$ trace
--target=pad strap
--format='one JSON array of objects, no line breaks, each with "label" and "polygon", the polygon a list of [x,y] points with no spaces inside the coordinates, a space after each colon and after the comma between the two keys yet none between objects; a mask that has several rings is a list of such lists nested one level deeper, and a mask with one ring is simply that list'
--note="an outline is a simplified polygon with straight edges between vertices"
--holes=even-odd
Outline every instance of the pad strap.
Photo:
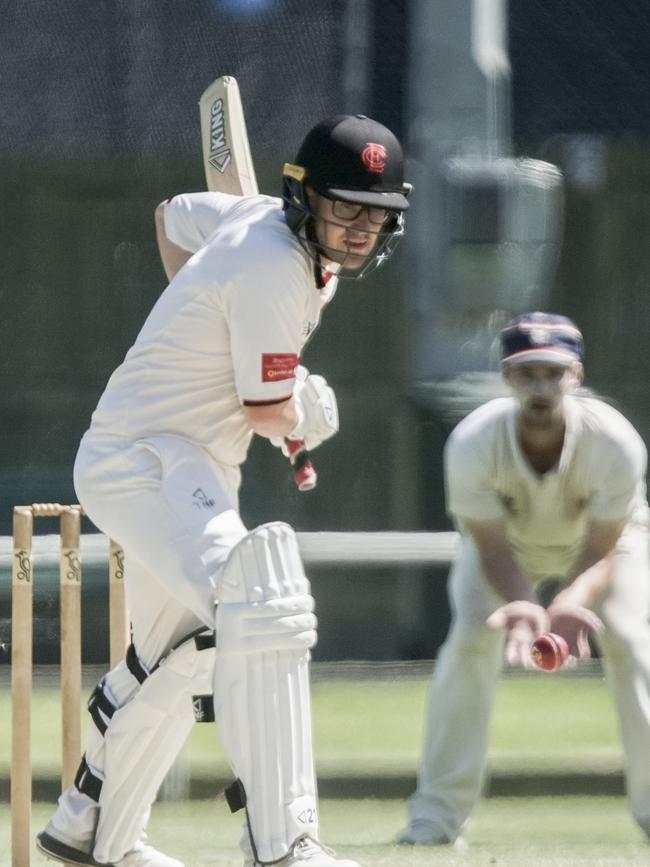
[{"label": "pad strap", "polygon": [[87,707],[91,717],[101,735],[104,735],[108,727],[108,723],[115,712],[116,708],[104,693],[105,681],[103,678],[97,685],[90,696]]},{"label": "pad strap", "polygon": [[74,782],[75,787],[82,793],[85,794],[95,802],[99,802],[103,782],[100,778],[93,774],[86,761],[85,753],[82,757]]},{"label": "pad strap", "polygon": [[201,627],[196,631],[191,633],[183,638],[164,655],[157,662],[149,671],[139,659],[133,642],[128,646],[126,654],[126,663],[127,667],[136,680],[141,684],[155,671],[169,655],[188,641],[193,640],[198,652],[215,648],[216,641],[216,635],[215,631],[206,632],[205,627]]},{"label": "pad strap", "polygon": [[205,650],[214,649],[216,644],[216,634],[215,630],[210,632],[202,632],[194,637],[195,646],[199,652]]},{"label": "pad strap", "polygon": [[140,684],[144,683],[150,672],[143,666],[138,657],[133,643],[130,643],[127,649],[126,656],[126,664],[128,669]]},{"label": "pad strap", "polygon": [[231,813],[235,813],[245,808],[247,801],[245,789],[240,779],[236,779],[224,790],[224,795],[231,812]]}]

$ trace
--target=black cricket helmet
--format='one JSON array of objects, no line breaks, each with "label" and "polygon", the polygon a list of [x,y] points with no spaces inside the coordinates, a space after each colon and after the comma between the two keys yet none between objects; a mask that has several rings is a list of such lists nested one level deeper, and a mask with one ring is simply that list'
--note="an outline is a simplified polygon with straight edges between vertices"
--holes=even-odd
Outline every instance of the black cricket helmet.
[{"label": "black cricket helmet", "polygon": [[299,150],[294,163],[285,163],[283,170],[283,197],[287,223],[299,239],[305,238],[310,243],[312,256],[318,253],[315,243],[312,214],[306,190],[307,185],[326,198],[384,209],[391,214],[380,235],[377,247],[358,276],[379,265],[389,257],[395,244],[404,231],[404,212],[410,207],[407,198],[412,188],[410,184],[404,182],[404,159],[401,145],[393,133],[383,125],[363,115],[336,115],[319,123],[308,132]]}]

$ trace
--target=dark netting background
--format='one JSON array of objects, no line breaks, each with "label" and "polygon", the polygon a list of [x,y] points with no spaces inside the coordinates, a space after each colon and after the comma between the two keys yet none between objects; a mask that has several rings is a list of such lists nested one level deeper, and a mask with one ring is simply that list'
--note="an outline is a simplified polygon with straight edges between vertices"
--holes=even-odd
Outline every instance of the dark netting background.
[{"label": "dark netting background", "polygon": [[[70,476],[76,445],[109,374],[120,361],[166,282],[154,247],[153,210],[160,200],[176,192],[203,189],[197,102],[201,92],[219,73],[235,74],[239,78],[261,190],[278,195],[280,166],[294,155],[304,131],[324,116],[350,109],[350,52],[346,45],[350,11],[342,0],[307,4],[300,2],[109,2],[88,4],[68,1],[60,4],[33,2],[4,13],[1,61],[3,93],[0,156],[5,265],[1,291],[3,302],[1,370],[4,427],[2,451],[1,526],[6,534],[10,502],[73,498]],[[377,394],[365,395],[364,382],[380,374],[392,381],[394,337],[381,321],[399,316],[395,270],[373,283],[344,292],[307,359],[338,381],[346,420],[358,413],[348,403],[376,403]],[[345,471],[349,517],[341,516],[338,496],[319,500],[320,517],[294,495],[283,463],[260,442],[253,453],[252,471],[271,506],[244,490],[243,502],[255,522],[278,512],[292,520],[299,501],[303,518],[319,525],[363,524],[363,508],[380,488],[355,487],[354,477],[365,473],[372,456],[358,445],[342,457]],[[400,2],[378,24],[369,3],[363,20],[370,29],[380,28],[381,56],[376,86],[371,72],[357,107],[399,128],[402,116],[400,93],[405,45],[405,10]],[[365,44],[365,68],[372,64],[373,47]]]},{"label": "dark netting background", "polygon": [[[197,101],[202,91],[218,74],[234,74],[240,82],[261,190],[278,194],[281,163],[292,158],[305,130],[327,113],[361,110],[392,126],[409,144],[416,121],[409,112],[417,0],[238,0],[106,0],[99,2],[32,0],[3,4],[0,34],[0,205],[3,258],[0,330],[0,534],[11,533],[11,505],[21,501],[73,501],[72,466],[77,445],[108,377],[124,355],[166,282],[155,249],[153,210],[162,199],[177,192],[203,189]],[[553,306],[577,319],[586,334],[588,384],[614,399],[647,437],[650,421],[648,352],[650,264],[650,83],[650,2],[626,0],[511,0],[507,37],[513,73],[512,123],[515,153],[557,162],[566,178],[566,217],[562,255],[552,294]],[[299,530],[448,530],[442,499],[441,450],[446,428],[410,400],[408,366],[412,345],[405,299],[414,288],[416,252],[403,244],[394,260],[371,279],[342,287],[304,361],[335,384],[343,431],[317,453],[321,489],[308,498],[296,493],[279,452],[257,438],[245,471],[241,509],[249,526],[271,519],[287,520]],[[443,569],[436,583],[422,569],[419,582],[390,570],[356,569],[353,578],[345,571],[314,577],[324,627],[317,653],[323,656],[424,656],[433,654],[448,626]],[[419,205],[431,192],[416,189],[412,220],[419,219]],[[0,592],[4,622],[8,593],[3,575]],[[365,610],[369,633],[359,627],[358,612]],[[403,633],[394,629],[396,615],[406,623]],[[395,579],[405,577],[396,602]]]}]

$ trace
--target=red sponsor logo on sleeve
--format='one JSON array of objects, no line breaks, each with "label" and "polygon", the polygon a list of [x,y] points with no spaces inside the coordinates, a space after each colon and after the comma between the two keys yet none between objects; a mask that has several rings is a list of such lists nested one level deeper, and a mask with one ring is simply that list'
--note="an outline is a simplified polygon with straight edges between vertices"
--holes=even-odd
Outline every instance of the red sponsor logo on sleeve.
[{"label": "red sponsor logo on sleeve", "polygon": [[294,376],[294,370],[300,363],[300,359],[296,354],[290,353],[262,353],[262,382],[271,382],[292,379]]}]

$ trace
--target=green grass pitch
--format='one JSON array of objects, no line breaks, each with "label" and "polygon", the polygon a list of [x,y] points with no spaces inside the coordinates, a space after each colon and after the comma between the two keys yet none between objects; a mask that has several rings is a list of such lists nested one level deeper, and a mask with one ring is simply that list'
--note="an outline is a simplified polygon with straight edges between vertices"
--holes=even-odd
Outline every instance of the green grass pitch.
[{"label": "green grass pitch", "polygon": [[[532,770],[620,771],[622,763],[616,720],[603,678],[535,673],[527,676],[503,678],[498,691],[490,744],[490,765],[495,771]],[[315,748],[319,775],[377,775],[415,773],[423,723],[427,683],[425,678],[396,677],[389,679],[316,681],[312,687]],[[52,689],[35,693],[32,727],[34,774],[56,775],[60,761],[60,710],[58,693]],[[186,749],[193,776],[228,775],[227,765],[212,725],[197,725]],[[0,777],[9,775],[10,697],[8,689],[0,692]]]},{"label": "green grass pitch", "polygon": [[[322,800],[322,838],[342,855],[358,860],[362,867],[430,867],[478,867],[483,864],[504,867],[545,867],[642,865],[650,863],[650,847],[630,817],[623,797],[580,796],[572,797],[485,798],[478,804],[466,833],[467,851],[395,847],[390,842],[405,820],[405,801],[382,798],[379,789],[376,798],[361,800]],[[489,757],[493,772],[592,771],[620,773],[622,762],[615,716],[602,678],[536,674],[530,676],[505,678],[499,687]],[[425,678],[397,677],[377,680],[315,681],[313,688],[315,742],[319,775],[377,778],[379,788],[383,777],[413,775],[417,763],[426,694]],[[241,817],[230,815],[221,795],[211,800],[156,803],[150,828],[151,842],[193,867],[242,867],[237,847]],[[58,695],[53,689],[39,692],[34,702],[33,745],[35,773],[43,776],[56,774],[60,739]],[[228,772],[213,726],[196,726],[185,753],[193,777],[225,776]],[[0,777],[8,774],[10,708],[8,690],[0,692]],[[0,867],[9,867],[9,805],[0,803]],[[33,831],[42,827],[53,809],[53,804],[34,804]],[[47,862],[35,853],[32,867],[43,867]]]},{"label": "green grass pitch", "polygon": [[[397,847],[390,844],[391,836],[404,822],[404,804],[400,801],[387,800],[323,801],[321,805],[321,824],[323,841],[336,848],[339,855],[355,859],[364,867],[522,867],[640,867],[650,863],[650,847],[629,817],[622,798],[585,797],[549,798],[486,799],[478,805],[466,835],[468,844],[467,850]],[[224,801],[216,800],[155,804],[150,827],[150,841],[164,851],[180,859],[189,867],[241,867],[242,861],[237,848],[241,819],[229,814]],[[0,867],[9,867],[9,824],[8,807],[0,804]],[[35,830],[42,827],[51,813],[51,805],[35,804],[33,820]],[[34,851],[32,867],[52,867],[53,863]]]}]

